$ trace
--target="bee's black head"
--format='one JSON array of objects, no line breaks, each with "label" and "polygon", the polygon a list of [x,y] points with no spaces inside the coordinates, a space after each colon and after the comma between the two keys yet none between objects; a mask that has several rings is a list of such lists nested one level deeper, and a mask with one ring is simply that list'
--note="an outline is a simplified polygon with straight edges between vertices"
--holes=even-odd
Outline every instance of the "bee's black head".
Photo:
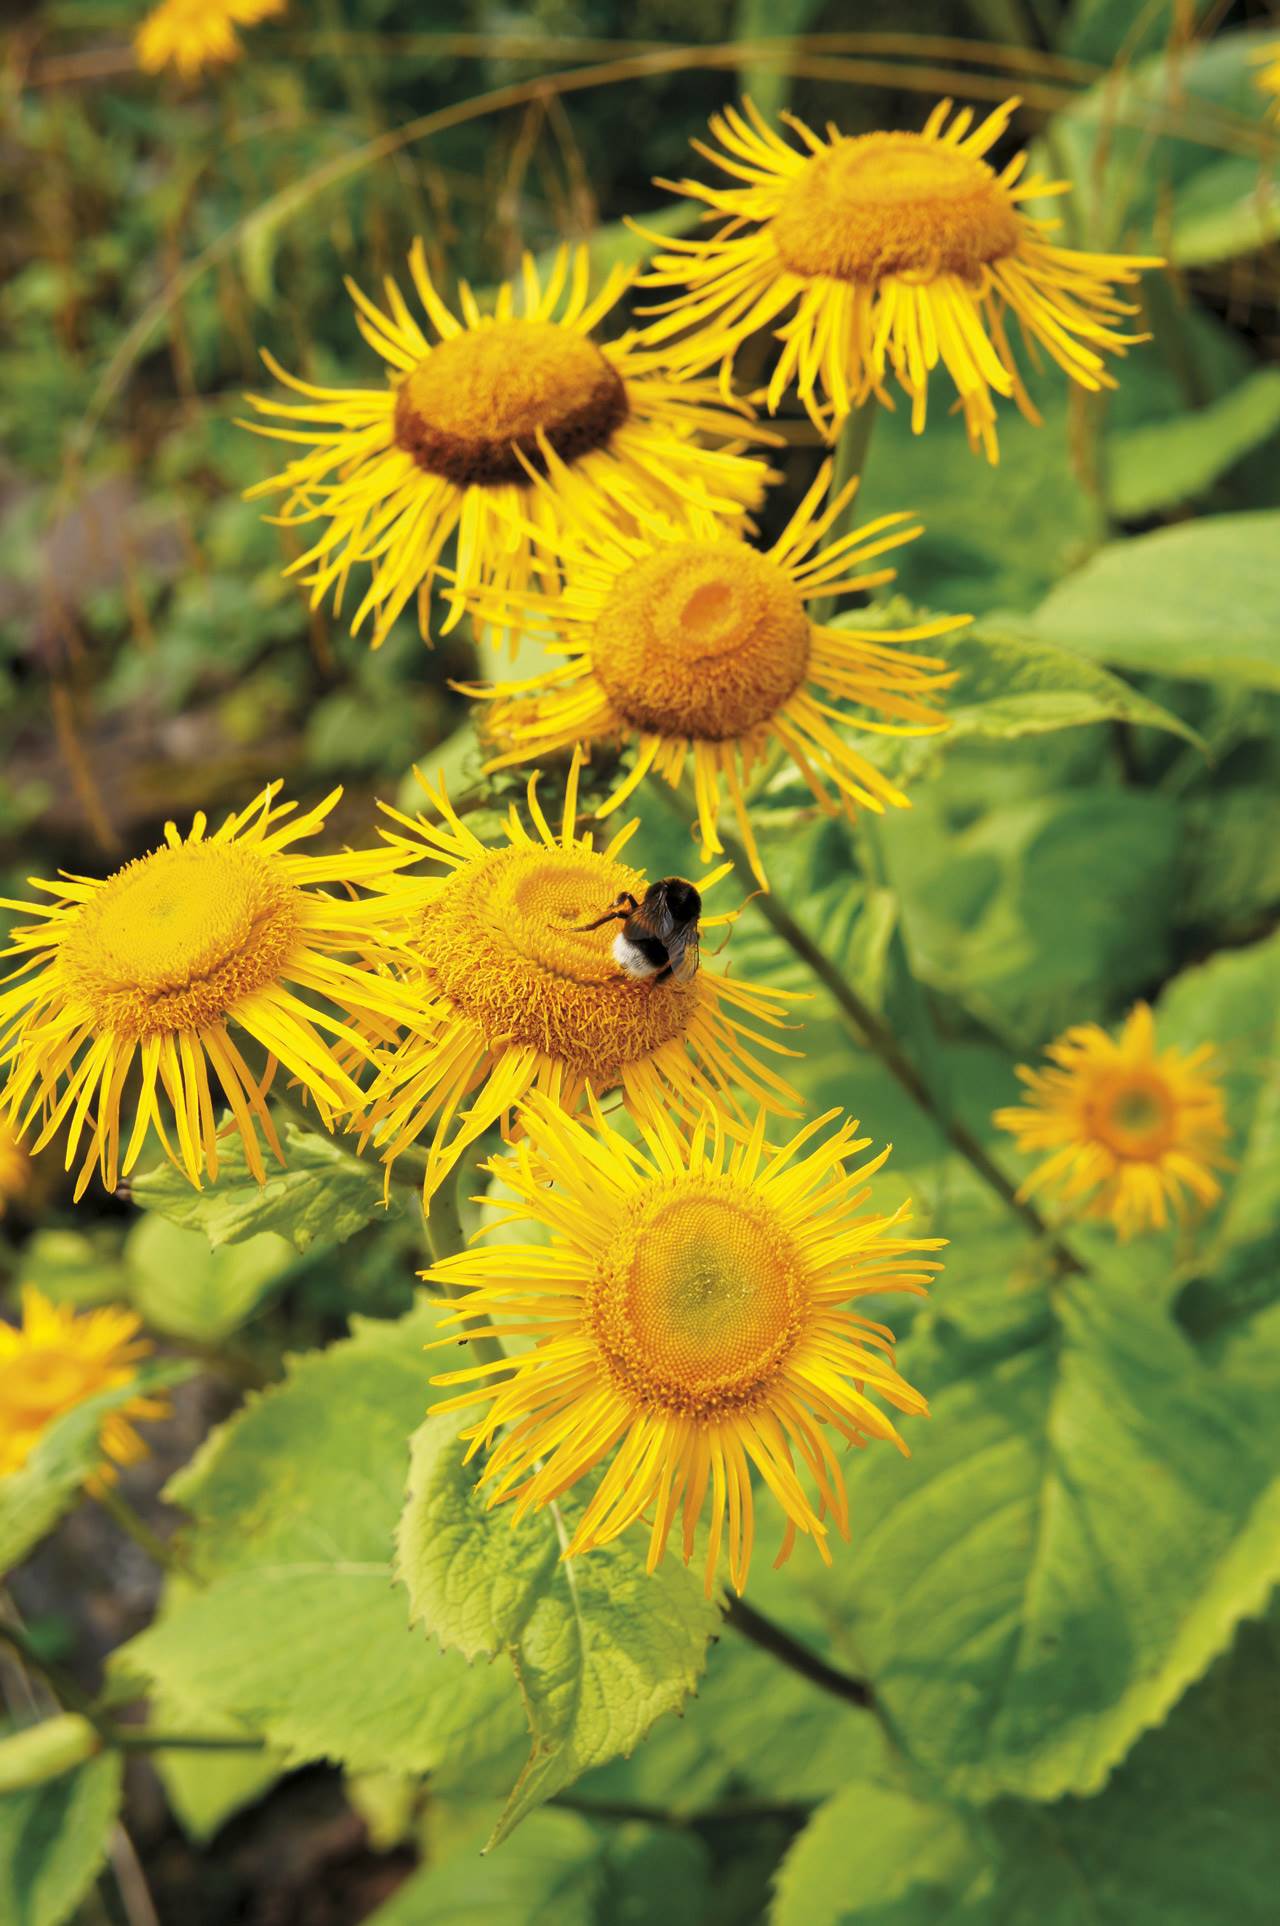
[{"label": "bee's black head", "polygon": [[666,878],[652,886],[654,892],[661,892],[671,915],[679,922],[694,922],[701,915],[702,903],[699,891],[691,883],[679,878]]}]

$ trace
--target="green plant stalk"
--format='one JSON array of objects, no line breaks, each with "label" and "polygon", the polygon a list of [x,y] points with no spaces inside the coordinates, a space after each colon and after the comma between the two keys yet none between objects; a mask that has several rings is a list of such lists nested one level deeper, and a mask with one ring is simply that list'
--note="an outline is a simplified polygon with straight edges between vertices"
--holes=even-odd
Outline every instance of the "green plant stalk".
[{"label": "green plant stalk", "polygon": [[[835,447],[829,499],[833,498],[855,477],[860,483],[859,490],[828,532],[827,541],[834,542],[854,527],[857,519],[864,475],[873,431],[880,404],[872,397],[854,409],[845,420]],[[812,621],[818,625],[828,622],[835,613],[835,598],[823,598],[812,605],[809,612]]]},{"label": "green plant stalk", "polygon": [[[773,891],[757,895],[757,910],[830,993],[841,1016],[860,1045],[873,1051],[920,1110],[926,1114],[951,1146],[1035,1237],[1045,1242],[1060,1272],[1082,1274],[1087,1267],[1049,1226],[1034,1205],[1020,1194],[1011,1179],[1002,1171],[973,1132],[952,1114],[901,1048],[888,1024],[862,999],[837,966],[799,924]],[[724,853],[745,878],[755,879],[745,850],[736,838],[722,830],[719,835]],[[665,782],[652,784],[681,815],[696,814],[696,806],[689,790],[673,791]]]},{"label": "green plant stalk", "polygon": [[113,1485],[99,1480],[91,1494],[122,1530],[161,1568],[175,1574],[186,1574],[188,1569],[184,1560],[175,1549],[152,1530]]},{"label": "green plant stalk", "polygon": [[869,1683],[839,1670],[809,1648],[793,1638],[785,1629],[748,1604],[743,1598],[731,1595],[726,1606],[725,1619],[739,1634],[758,1646],[776,1660],[823,1691],[868,1711],[878,1711],[875,1693]]}]

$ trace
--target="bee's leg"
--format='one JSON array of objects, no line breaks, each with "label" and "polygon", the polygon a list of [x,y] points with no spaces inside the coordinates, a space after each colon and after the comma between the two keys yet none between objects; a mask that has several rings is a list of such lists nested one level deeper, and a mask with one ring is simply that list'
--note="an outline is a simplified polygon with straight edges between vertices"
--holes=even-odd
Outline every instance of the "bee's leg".
[{"label": "bee's leg", "polygon": [[623,892],[612,907],[601,916],[588,924],[574,927],[579,933],[597,930],[610,920],[625,920],[638,909],[638,905],[633,895],[629,892]]}]

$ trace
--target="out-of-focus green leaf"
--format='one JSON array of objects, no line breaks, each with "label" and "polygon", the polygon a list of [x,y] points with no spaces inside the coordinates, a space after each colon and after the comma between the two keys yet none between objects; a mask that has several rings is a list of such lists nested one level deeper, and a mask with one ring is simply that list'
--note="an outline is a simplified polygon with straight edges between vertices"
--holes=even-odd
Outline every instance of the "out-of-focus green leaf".
[{"label": "out-of-focus green leaf", "polygon": [[408,1497],[399,1532],[398,1570],[409,1592],[415,1619],[447,1650],[456,1650],[469,1660],[509,1653],[525,1701],[533,1753],[493,1836],[495,1845],[530,1812],[592,1767],[633,1750],[662,1712],[679,1710],[702,1670],[708,1640],[719,1623],[719,1608],[703,1596],[700,1577],[671,1560],[653,1574],[646,1573],[644,1534],[633,1533],[565,1568],[561,1555],[580,1507],[570,1496],[514,1531],[508,1518],[490,1509],[459,1449],[455,1422],[445,1415],[425,1423],[415,1437]]},{"label": "out-of-focus green leaf", "polygon": [[480,1857],[481,1833],[439,1863],[425,1865],[368,1922],[373,1926],[472,1926],[624,1926],[702,1926],[709,1894],[709,1869],[706,1849],[695,1836],[636,1824],[601,1827],[574,1813],[546,1811],[534,1814],[516,1837],[499,1851]]},{"label": "out-of-focus green leaf", "polygon": [[128,1295],[128,1276],[121,1255],[119,1238],[112,1227],[101,1227],[90,1233],[63,1228],[38,1229],[24,1246],[21,1273],[23,1282],[32,1284],[53,1302],[86,1306],[122,1299]]},{"label": "out-of-focus green leaf", "polygon": [[298,1252],[305,1253],[315,1244],[342,1243],[380,1215],[400,1207],[395,1193],[384,1203],[384,1172],[380,1163],[355,1156],[330,1137],[300,1130],[290,1123],[280,1132],[286,1167],[276,1172],[269,1163],[266,1183],[260,1186],[248,1170],[238,1138],[221,1149],[218,1181],[198,1191],[174,1165],[164,1163],[131,1179],[130,1192],[134,1202],[184,1228],[203,1230],[212,1249],[272,1232],[288,1240]]},{"label": "out-of-focus green leaf", "polygon": [[110,1834],[120,1806],[122,1765],[119,1753],[105,1753],[57,1779],[29,1790],[9,1792],[0,1799],[0,1916],[7,1926],[63,1926],[85,1899],[106,1856]]},{"label": "out-of-focus green leaf", "polygon": [[260,1396],[214,1434],[168,1490],[194,1516],[187,1552],[202,1589],[178,1589],[155,1624],[122,1650],[119,1661],[127,1675],[149,1679],[198,1714],[228,1718],[263,1736],[288,1764],[328,1757],[354,1771],[391,1770],[459,1777],[475,1793],[509,1787],[523,1752],[524,1723],[514,1682],[497,1667],[472,1667],[429,1646],[409,1624],[407,1601],[393,1583],[391,1560],[413,1429],[430,1399],[424,1343],[435,1333],[435,1316],[426,1306],[393,1324],[356,1320],[352,1339],[292,1362],[285,1382]]},{"label": "out-of-focus green leaf", "polygon": [[950,1808],[922,1793],[874,1779],[857,1780],[828,1801],[794,1843],[778,1876],[770,1926],[985,1926],[1199,1926],[1230,1919],[1237,1926],[1268,1926],[1274,1915],[1274,1783],[1280,1635],[1274,1616],[1266,1625],[1245,1625],[1234,1648],[1174,1711],[1166,1727],[1145,1736],[1099,1797],[1038,1808],[1008,1799],[977,1815]]},{"label": "out-of-focus green leaf", "polygon": [[1186,26],[1209,10],[1210,0],[1194,0],[1189,8],[1180,0],[1071,0],[1057,37],[1058,51],[1077,59],[1107,66],[1119,57],[1127,62],[1163,49],[1175,35],[1185,34]]},{"label": "out-of-focus green leaf", "polygon": [[191,1373],[189,1364],[167,1362],[144,1365],[130,1381],[77,1404],[50,1423],[23,1466],[0,1478],[0,1574],[12,1568],[47,1534],[72,1505],[101,1462],[100,1436],[104,1419],[134,1398],[180,1381]]},{"label": "out-of-focus green leaf", "polygon": [[[248,1746],[244,1749],[161,1749],[151,1756],[171,1810],[189,1839],[198,1845],[206,1845],[234,1815],[257,1801],[276,1783],[285,1768],[281,1759],[269,1749]],[[170,1693],[154,1689],[149,1696],[149,1721],[160,1729],[217,1738],[254,1737],[242,1723],[198,1709]]]},{"label": "out-of-focus green leaf", "polygon": [[[902,1369],[931,1394],[932,1423],[911,1429],[912,1459],[874,1450],[861,1455],[848,1477],[855,1534],[850,1551],[813,1582],[846,1660],[869,1675],[909,1756],[951,1794],[980,1802],[1005,1792],[1040,1801],[1096,1791],[1143,1731],[1156,1724],[1228,1643],[1240,1619],[1259,1612],[1280,1575],[1280,1477],[1274,1447],[1274,1408],[1280,1385],[1277,1362],[1248,1379],[1211,1366],[1196,1354],[1154,1299],[1117,1264],[1096,1278],[1055,1284],[1045,1323],[994,1334],[926,1325],[904,1346]],[[945,1311],[945,1271],[935,1296]]]},{"label": "out-of-focus green leaf", "polygon": [[1091,787],[993,809],[965,828],[940,815],[936,796],[919,790],[913,811],[885,818],[880,832],[902,897],[904,922],[914,966],[931,986],[959,1000],[1012,1049],[1030,1049],[1084,1016],[1108,1015],[1111,1005],[1167,972],[1171,953],[1171,886],[1178,859],[1179,815],[1173,803],[1154,793]]},{"label": "out-of-focus green leaf", "polygon": [[[804,35],[813,28],[822,10],[821,0],[737,0],[735,39],[749,46],[756,41],[785,42],[787,37]],[[781,109],[787,106],[791,89],[791,79],[785,60],[748,60],[741,66],[740,91],[751,99],[768,122],[775,122]]]},{"label": "out-of-focus green leaf", "polygon": [[1157,1011],[1159,1041],[1188,1051],[1209,1042],[1214,1048],[1213,1071],[1221,1077],[1231,1135],[1225,1146],[1232,1166],[1223,1176],[1225,1200],[1196,1241],[1189,1263],[1195,1274],[1180,1300],[1180,1314],[1191,1330],[1204,1333],[1280,1296],[1280,936],[1218,957],[1179,976],[1163,997]]},{"label": "out-of-focus green leaf", "polygon": [[1258,690],[1280,691],[1280,631],[1275,612],[1280,603],[1280,512],[1264,511],[1207,518],[1108,546],[1052,590],[1032,617],[1032,632],[1044,641],[1127,668],[1174,677],[1234,681]]},{"label": "out-of-focus green leaf", "polygon": [[1112,511],[1121,518],[1136,519],[1195,500],[1244,456],[1280,434],[1280,369],[1260,369],[1229,393],[1205,406],[1110,437],[1107,452],[1107,489]]},{"label": "out-of-focus green leaf", "polygon": [[296,1247],[287,1239],[269,1231],[214,1250],[202,1231],[188,1231],[157,1214],[148,1214],[131,1229],[124,1252],[130,1276],[130,1300],[150,1325],[165,1335],[216,1344],[245,1322],[297,1262]]},{"label": "out-of-focus green leaf", "polygon": [[[938,700],[950,726],[939,735],[864,738],[858,746],[882,768],[905,779],[915,778],[954,742],[972,738],[1005,741],[1104,722],[1122,722],[1165,730],[1195,742],[1199,740],[1185,721],[1079,654],[1006,629],[992,619],[914,647],[946,662],[958,677],[952,689]],[[882,615],[885,629],[904,625],[921,613],[895,601],[881,610],[838,619],[833,626],[881,627],[880,620],[867,621],[868,614]]]}]

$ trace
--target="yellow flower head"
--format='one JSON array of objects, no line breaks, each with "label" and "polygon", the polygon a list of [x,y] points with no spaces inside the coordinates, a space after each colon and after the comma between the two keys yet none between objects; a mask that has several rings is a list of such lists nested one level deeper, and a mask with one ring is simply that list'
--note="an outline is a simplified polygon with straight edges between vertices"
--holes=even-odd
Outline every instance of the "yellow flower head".
[{"label": "yellow flower head", "polygon": [[1257,84],[1260,90],[1269,97],[1267,111],[1271,119],[1280,116],[1280,41],[1269,45],[1253,57],[1261,64],[1261,70],[1257,76]]},{"label": "yellow flower head", "polygon": [[1077,252],[1049,239],[1058,224],[1023,213],[1020,202],[1069,191],[1069,183],[1022,178],[1027,156],[1019,154],[998,172],[983,158],[1005,131],[1018,102],[1010,99],[970,132],[973,112],[941,101],[920,133],[882,132],[852,138],[829,126],[825,140],[791,115],[783,116],[802,145],[790,145],[746,102],[746,118],[730,107],[710,122],[721,149],[698,149],[739,185],[709,188],[692,181],[662,183],[730,218],[710,240],[670,240],[643,284],[676,292],[641,339],[665,344],[673,366],[692,371],[731,361],[742,340],[786,314],[768,393],[771,412],[793,384],[813,421],[826,433],[872,393],[890,406],[883,385],[890,374],[912,399],[912,428],[924,430],[929,375],[941,361],[958,391],[972,445],[997,460],[994,396],[1013,397],[1028,419],[1036,420],[1005,332],[1006,312],[1015,314],[1030,352],[1041,347],[1072,379],[1090,391],[1114,385],[1102,353],[1121,353],[1138,337],[1117,331],[1116,320],[1135,311],[1115,297],[1114,286],[1132,284],[1156,259]]},{"label": "yellow flower head", "polygon": [[536,1098],[525,1113],[528,1138],[512,1161],[493,1166],[517,1196],[512,1212],[548,1227],[550,1245],[481,1247],[447,1259],[426,1275],[464,1293],[445,1321],[476,1335],[533,1337],[534,1348],[507,1360],[450,1372],[432,1382],[469,1388],[435,1409],[485,1404],[485,1415],[464,1433],[471,1456],[486,1446],[491,1503],[514,1497],[516,1517],[554,1500],[617,1448],[566,1549],[570,1556],[607,1543],[644,1515],[650,1520],[649,1568],[656,1568],[678,1515],[686,1564],[709,1500],[706,1587],[710,1596],[726,1524],[729,1576],[740,1593],[746,1583],[754,1533],[753,1467],[786,1515],[781,1564],[799,1531],[810,1535],[828,1563],[828,1519],[849,1538],[847,1495],[832,1433],[859,1447],[880,1437],[907,1451],[882,1403],[916,1416],[928,1407],[893,1366],[893,1334],[847,1307],[860,1298],[892,1292],[924,1293],[941,1241],[903,1237],[907,1205],[888,1217],[867,1212],[868,1184],[889,1153],[856,1164],[868,1143],[848,1121],[816,1143],[835,1110],[813,1121],[780,1150],[765,1146],[763,1113],[746,1140],[730,1147],[715,1117],[704,1117],[689,1134],[659,1114],[649,1120],[639,1150],[611,1128],[593,1103],[592,1129]]},{"label": "yellow flower head", "polygon": [[[22,1290],[22,1324],[16,1327],[0,1320],[0,1477],[21,1469],[49,1425],[73,1407],[98,1394],[128,1384],[153,1346],[137,1336],[141,1321],[131,1311],[109,1306],[78,1315],[72,1307],[51,1303],[32,1285]],[[134,1425],[171,1415],[167,1396],[138,1394],[104,1418],[99,1441],[106,1458],[117,1464],[131,1464],[147,1454]],[[108,1480],[115,1475],[107,1463],[96,1474]]]},{"label": "yellow flower head", "polygon": [[[532,780],[527,790],[532,835],[513,805],[503,846],[487,847],[459,820],[443,790],[422,784],[441,821],[394,815],[409,834],[389,837],[401,857],[424,858],[444,867],[444,876],[425,882],[406,937],[419,965],[402,987],[419,999],[408,1035],[386,1062],[365,1123],[390,1162],[430,1129],[423,1198],[429,1198],[465,1148],[536,1088],[571,1109],[586,1091],[619,1089],[632,1114],[647,1122],[671,1109],[686,1115],[714,1103],[732,1120],[742,1116],[735,1085],[774,1110],[796,1114],[800,1099],[752,1048],[795,1055],[749,1026],[751,1021],[778,1027],[787,993],[745,983],[704,965],[685,981],[631,978],[613,957],[616,922],[587,930],[625,891],[643,901],[646,877],[620,859],[638,823],[630,822],[602,850],[575,829],[578,758],[570,772],[559,833],[546,821]],[[702,892],[727,872],[727,865],[696,885]]]},{"label": "yellow flower head", "polygon": [[[325,1124],[360,1101],[359,1089],[334,1057],[330,1036],[369,1054],[347,1016],[388,1030],[403,1010],[394,982],[347,959],[375,949],[382,902],[334,896],[316,885],[384,877],[390,865],[386,850],[322,856],[295,854],[289,845],[318,832],[341,791],[296,818],[294,804],[277,802],[278,783],[207,837],[205,814],[197,814],[187,841],[170,822],[163,846],[102,880],[70,876],[32,884],[54,898],[50,908],[12,901],[3,905],[42,919],[13,930],[6,954],[20,959],[0,990],[0,1066],[8,1080],[0,1102],[20,1136],[40,1117],[37,1151],[66,1126],[66,1168],[87,1139],[75,1191],[81,1195],[96,1163],[108,1189],[132,1168],[151,1125],[168,1153],[198,1187],[204,1169],[216,1179],[218,1159],[214,1090],[221,1090],[258,1181],[265,1179],[257,1132],[281,1155],[265,1099],[277,1062],[304,1086]],[[265,1066],[249,1067],[231,1031],[232,1024],[265,1052]],[[132,1130],[120,1155],[126,1086],[133,1103]]]},{"label": "yellow flower head", "polygon": [[227,63],[239,58],[243,50],[235,28],[252,25],[283,13],[288,0],[165,0],[144,18],[134,38],[139,67],[151,73],[172,65],[183,79],[192,79],[208,66]]},{"label": "yellow flower head", "polygon": [[997,1110],[994,1122],[1014,1135],[1022,1152],[1051,1153],[1021,1188],[1023,1197],[1045,1186],[1056,1187],[1067,1204],[1086,1198],[1085,1216],[1110,1219],[1123,1240],[1136,1231],[1165,1226],[1170,1203],[1180,1214],[1186,1210],[1186,1193],[1206,1208],[1221,1195],[1221,1186],[1212,1173],[1226,1163],[1219,1147],[1227,1132],[1222,1095],[1215,1077],[1205,1069],[1213,1053],[1207,1044],[1188,1054],[1171,1047],[1157,1053],[1152,1012],[1144,1002],[1134,1006],[1117,1041],[1095,1024],[1074,1025],[1046,1051],[1053,1067],[1043,1070],[1017,1069],[1030,1094],[1026,1106]]},{"label": "yellow flower head", "polygon": [[707,516],[691,512],[684,523],[628,533],[599,521],[582,523],[565,551],[565,587],[558,597],[526,599],[526,607],[554,621],[565,666],[532,681],[469,691],[496,700],[489,729],[502,751],[487,766],[499,768],[602,739],[635,743],[634,764],[597,813],[617,809],[652,768],[675,787],[692,763],[703,862],[721,851],[717,821],[724,784],[756,875],[767,886],[744,797],[744,781],[775,744],[790,754],[821,807],[833,812],[832,788],[846,808],[908,806],[905,794],[839,734],[838,724],[886,735],[927,735],[947,726],[932,702],[954,679],[940,659],[909,652],[901,645],[951,632],[969,619],[945,617],[896,631],[816,624],[805,609],[813,599],[876,587],[894,579],[891,567],[860,573],[863,564],[919,534],[906,514],[891,514],[820,548],[858,488],[855,479],[820,511],[831,474],[828,462],[772,549],[752,549]]},{"label": "yellow flower head", "polygon": [[[555,455],[596,511],[642,523],[691,501],[735,520],[760,501],[769,470],[740,453],[744,437],[760,439],[744,406],[722,402],[713,382],[678,381],[653,370],[661,358],[635,350],[632,337],[597,346],[590,333],[619,300],[628,276],[615,269],[596,298],[588,299],[589,252],[561,249],[544,286],[531,256],[524,259],[522,312],[509,282],[499,290],[494,314],[483,316],[467,283],[460,284],[461,321],[446,307],[431,280],[421,242],[414,243],[409,268],[432,332],[425,332],[389,278],[385,313],[348,280],[360,332],[390,368],[390,385],[366,390],[323,389],[297,381],[265,355],[273,374],[307,399],[300,405],[250,399],[260,415],[285,423],[256,430],[308,450],[249,495],[285,492],[284,525],[322,522],[324,530],[288,572],[301,572],[317,607],[332,588],[338,608],[351,568],[368,564],[371,580],[352,621],[353,634],[371,615],[376,648],[415,593],[424,637],[430,588],[447,544],[455,539],[445,631],[462,616],[464,589],[522,589],[534,573],[554,588],[555,570],[544,555],[536,559],[531,532],[555,533],[561,520],[558,499],[530,483]],[[703,435],[727,445],[709,449]]]}]

